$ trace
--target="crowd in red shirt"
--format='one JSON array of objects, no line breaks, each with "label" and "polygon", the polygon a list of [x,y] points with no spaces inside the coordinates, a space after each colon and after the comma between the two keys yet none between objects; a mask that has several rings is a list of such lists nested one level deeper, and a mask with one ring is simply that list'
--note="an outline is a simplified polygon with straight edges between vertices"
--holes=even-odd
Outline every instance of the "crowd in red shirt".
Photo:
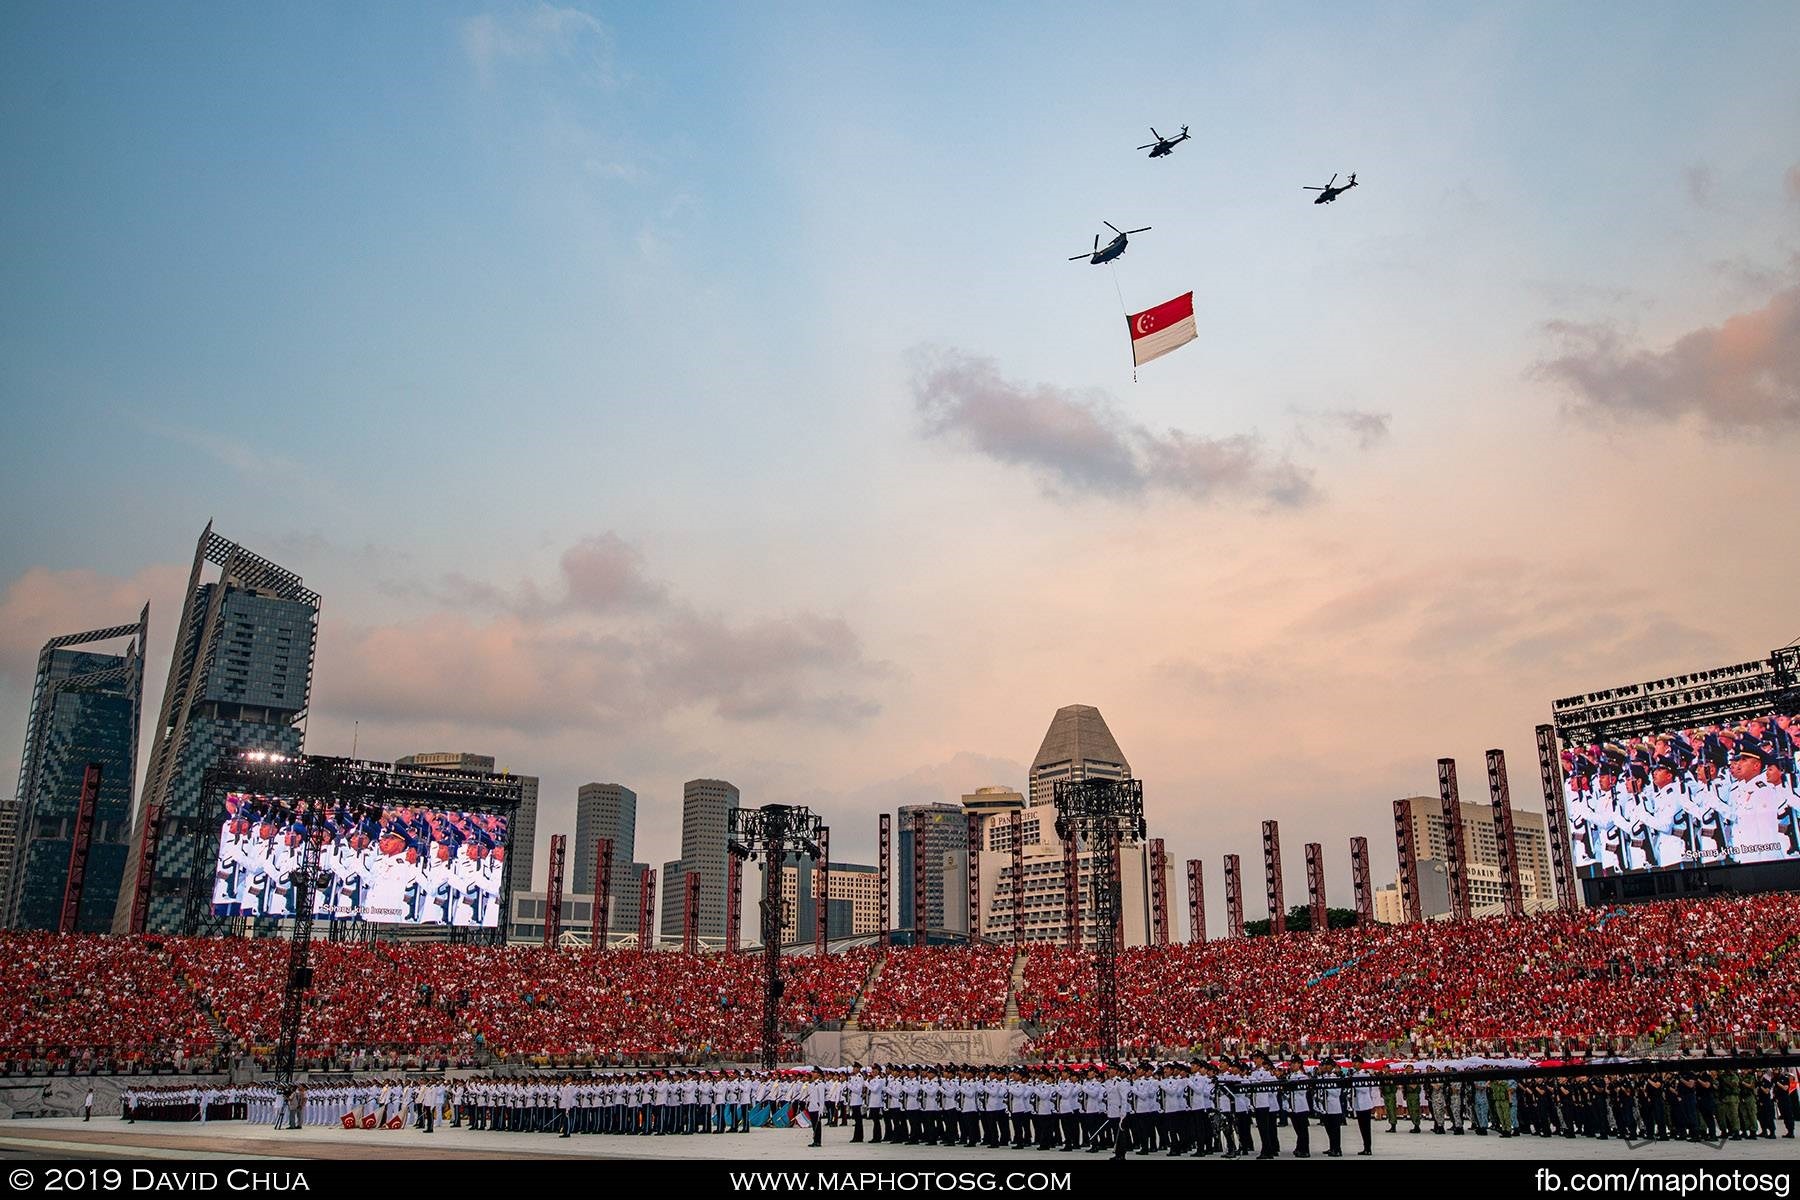
[{"label": "crowd in red shirt", "polygon": [[[1615,1044],[1671,1034],[1729,1041],[1792,1032],[1800,971],[1800,899],[1778,894],[1727,900],[1684,901],[1504,919],[1388,926],[1127,950],[1120,954],[1118,984],[1121,1036],[1133,1050],[1179,1052],[1265,1043],[1499,1047],[1598,1040]],[[1097,988],[1090,955],[1042,946],[1028,952],[1019,1016],[1038,1030],[1031,1051],[1050,1057],[1090,1052],[1099,1046]]]},{"label": "crowd in red shirt", "polygon": [[967,1028],[1000,1024],[1004,1019],[1015,954],[1010,946],[890,948],[881,971],[870,986],[857,1020],[861,1029]]},{"label": "crowd in red shirt", "polygon": [[88,936],[67,937],[46,933],[24,932],[0,935],[5,965],[0,971],[0,1059],[10,1064],[33,1060],[60,1067],[72,1064],[116,1068],[161,1064],[178,1065],[189,1056],[206,1054],[217,1048],[213,1032],[176,977],[171,962],[147,939]]},{"label": "crowd in red shirt", "polygon": [[[1135,1052],[1228,1051],[1248,1045],[1502,1049],[1688,1039],[1717,1045],[1787,1039],[1800,1023],[1800,896],[1775,894],[1550,913],[1523,919],[1371,927],[1124,950],[1118,962],[1123,1043]],[[417,942],[314,943],[300,1052],[312,1060],[471,1062],[487,1058],[578,1064],[752,1059],[759,1048],[763,1007],[762,957],[527,948]],[[278,1040],[289,944],[279,939],[70,936],[0,933],[0,1064],[130,1070],[232,1053],[267,1054]],[[1039,944],[1018,959],[1010,945],[969,948],[861,949],[819,957],[809,953],[783,955],[780,1028],[790,1044],[811,1029],[853,1019],[863,1029],[967,1028],[1002,1024],[1010,995],[1038,1057],[1086,1055],[1099,1047],[1096,979],[1089,954]]]}]

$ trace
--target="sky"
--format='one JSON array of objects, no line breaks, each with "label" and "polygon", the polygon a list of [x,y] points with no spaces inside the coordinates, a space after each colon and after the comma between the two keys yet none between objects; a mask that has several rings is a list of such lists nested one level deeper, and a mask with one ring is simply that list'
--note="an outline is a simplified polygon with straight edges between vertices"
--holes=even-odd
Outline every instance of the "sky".
[{"label": "sky", "polygon": [[[872,859],[877,812],[1024,779],[1057,706],[1098,705],[1142,781],[1151,828],[1221,896],[1220,856],[1258,854],[1261,819],[1283,822],[1290,897],[1304,894],[1301,842],[1324,843],[1331,902],[1349,904],[1348,837],[1369,836],[1377,878],[1392,878],[1391,799],[1435,792],[1437,757],[1458,758],[1467,799],[1480,799],[1484,750],[1507,750],[1517,802],[1538,808],[1533,731],[1558,696],[1759,657],[1799,636],[1791,539],[1800,363],[1800,32],[1791,4],[771,5],[500,3],[86,6],[18,2],[0,8],[0,773],[16,776],[36,650],[52,635],[152,615],[147,708],[156,711],[193,544],[207,521],[324,594],[307,749],[376,758],[463,749],[542,778],[539,836],[571,831],[578,785],[620,781],[639,793],[638,859],[677,857],[683,779],[726,777],[749,803],[807,803],[825,815],[842,858]],[[1133,376],[1122,315],[1193,290],[1199,338]],[[1069,261],[1105,223],[1149,227],[1111,267]],[[1355,171],[1360,187],[1323,207],[1302,187]],[[1187,124],[1193,138],[1154,162],[1135,146]]]}]

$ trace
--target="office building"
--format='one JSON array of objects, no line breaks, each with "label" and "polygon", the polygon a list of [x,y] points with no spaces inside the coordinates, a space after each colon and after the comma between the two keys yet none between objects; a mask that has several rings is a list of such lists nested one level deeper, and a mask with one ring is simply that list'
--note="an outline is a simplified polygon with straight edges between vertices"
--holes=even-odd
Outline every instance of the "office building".
[{"label": "office building", "polygon": [[[57,930],[73,861],[84,780],[89,763],[100,766],[100,785],[87,836],[76,930],[106,933],[111,927],[129,845],[149,608],[146,603],[136,624],[53,637],[41,650],[35,674],[15,801],[0,812],[0,924],[11,929]],[[103,652],[90,647],[123,640],[128,643],[118,652]]]},{"label": "office building", "polygon": [[1068,705],[1056,712],[1031,766],[1029,780],[1029,800],[1032,807],[1053,802],[1055,783],[1090,779],[1125,779],[1131,776],[1130,767],[1099,710],[1089,705]]},{"label": "office building", "polygon": [[659,882],[661,893],[661,934],[664,939],[680,939],[683,931],[686,878],[689,872],[698,872],[701,876],[697,935],[704,939],[724,942],[730,813],[740,806],[739,790],[726,780],[696,779],[684,783],[681,858],[665,863]]},{"label": "office building", "polygon": [[635,848],[637,794],[621,784],[590,782],[578,788],[575,840],[569,854],[573,867],[564,888],[576,888],[591,895],[595,886],[597,839],[604,837],[612,842],[609,927],[615,934],[636,931],[639,881],[632,867]]},{"label": "office building", "polygon": [[[828,874],[827,936],[831,939],[878,933],[880,927],[879,871],[874,865],[832,862]],[[783,943],[806,942],[815,936],[819,873],[809,858],[783,867],[782,890],[784,908]]]},{"label": "office building", "polygon": [[[180,932],[210,896],[218,824],[223,820],[222,797],[202,796],[205,769],[227,756],[253,750],[296,756],[302,751],[321,597],[304,587],[300,577],[214,533],[209,522],[196,548],[144,785],[112,923],[114,932]],[[207,566],[219,568],[217,578],[201,579]]]},{"label": "office building", "polygon": [[953,922],[950,907],[960,905],[959,911],[966,909],[966,890],[959,898],[958,891],[966,877],[968,838],[968,816],[959,805],[935,803],[900,807],[895,830],[897,854],[893,869],[898,898],[897,929],[914,930],[922,925],[915,913],[914,842],[917,823],[922,821],[926,871],[923,927],[930,933],[961,931],[964,921]]}]

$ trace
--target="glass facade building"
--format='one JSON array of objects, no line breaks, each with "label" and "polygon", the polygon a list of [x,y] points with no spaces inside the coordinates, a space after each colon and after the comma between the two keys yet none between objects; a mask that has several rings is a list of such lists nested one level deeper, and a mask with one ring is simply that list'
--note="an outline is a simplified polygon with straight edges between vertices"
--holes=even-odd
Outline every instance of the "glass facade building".
[{"label": "glass facade building", "polygon": [[[226,755],[249,749],[297,756],[302,749],[321,597],[303,587],[301,578],[212,532],[209,523],[197,548],[145,783],[112,924],[114,932],[174,933],[189,927],[190,909],[210,895],[217,826],[223,812],[206,811],[204,772]],[[219,567],[219,578],[203,582],[200,575],[208,564]]]},{"label": "glass facade building", "polygon": [[[7,928],[57,930],[69,879],[84,775],[90,763],[101,767],[101,783],[90,835],[76,928],[80,932],[106,932],[111,926],[129,844],[142,690],[142,657],[148,619],[147,604],[137,624],[53,638],[41,652],[35,677],[18,789],[4,820],[11,835],[1,864],[0,913]],[[123,653],[105,653],[75,648],[130,638]]]}]

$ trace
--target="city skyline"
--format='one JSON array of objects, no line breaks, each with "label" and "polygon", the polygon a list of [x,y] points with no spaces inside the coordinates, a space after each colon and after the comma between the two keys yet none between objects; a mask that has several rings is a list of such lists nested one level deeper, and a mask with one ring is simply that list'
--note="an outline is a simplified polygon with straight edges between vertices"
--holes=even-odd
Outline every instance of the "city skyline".
[{"label": "city skyline", "polygon": [[[10,282],[0,293],[0,504],[18,517],[0,529],[0,776],[18,777],[37,651],[56,634],[183,608],[193,534],[210,520],[323,595],[305,748],[387,761],[424,747],[470,747],[541,780],[539,834],[573,830],[577,787],[616,778],[637,791],[639,860],[675,857],[683,780],[729,777],[749,804],[801,802],[829,816],[837,856],[873,861],[876,814],[1002,785],[1022,792],[1047,711],[1076,702],[1108,713],[1174,861],[1254,860],[1263,818],[1325,844],[1332,903],[1348,905],[1347,838],[1367,836],[1374,879],[1393,877],[1390,801],[1432,791],[1435,760],[1506,750],[1518,806],[1536,811],[1533,731],[1557,696],[1762,656],[1788,641],[1798,567],[1741,528],[1800,499],[1786,466],[1800,410],[1800,157],[1779,114],[1800,111],[1800,34],[1785,4],[1598,9],[1220,8],[1139,45],[1095,41],[1091,13],[689,8],[688,13],[523,2],[324,10],[107,10],[20,2],[0,13],[0,146],[17,169],[3,200]],[[1193,289],[1198,338],[1131,380],[1121,314]],[[1114,267],[1065,262],[1101,222],[1152,227]],[[158,712],[177,622],[151,625],[144,706]],[[1135,151],[1149,125],[1193,128],[1178,154],[1151,162]],[[1319,208],[1300,187],[1355,169],[1359,189]]]}]

